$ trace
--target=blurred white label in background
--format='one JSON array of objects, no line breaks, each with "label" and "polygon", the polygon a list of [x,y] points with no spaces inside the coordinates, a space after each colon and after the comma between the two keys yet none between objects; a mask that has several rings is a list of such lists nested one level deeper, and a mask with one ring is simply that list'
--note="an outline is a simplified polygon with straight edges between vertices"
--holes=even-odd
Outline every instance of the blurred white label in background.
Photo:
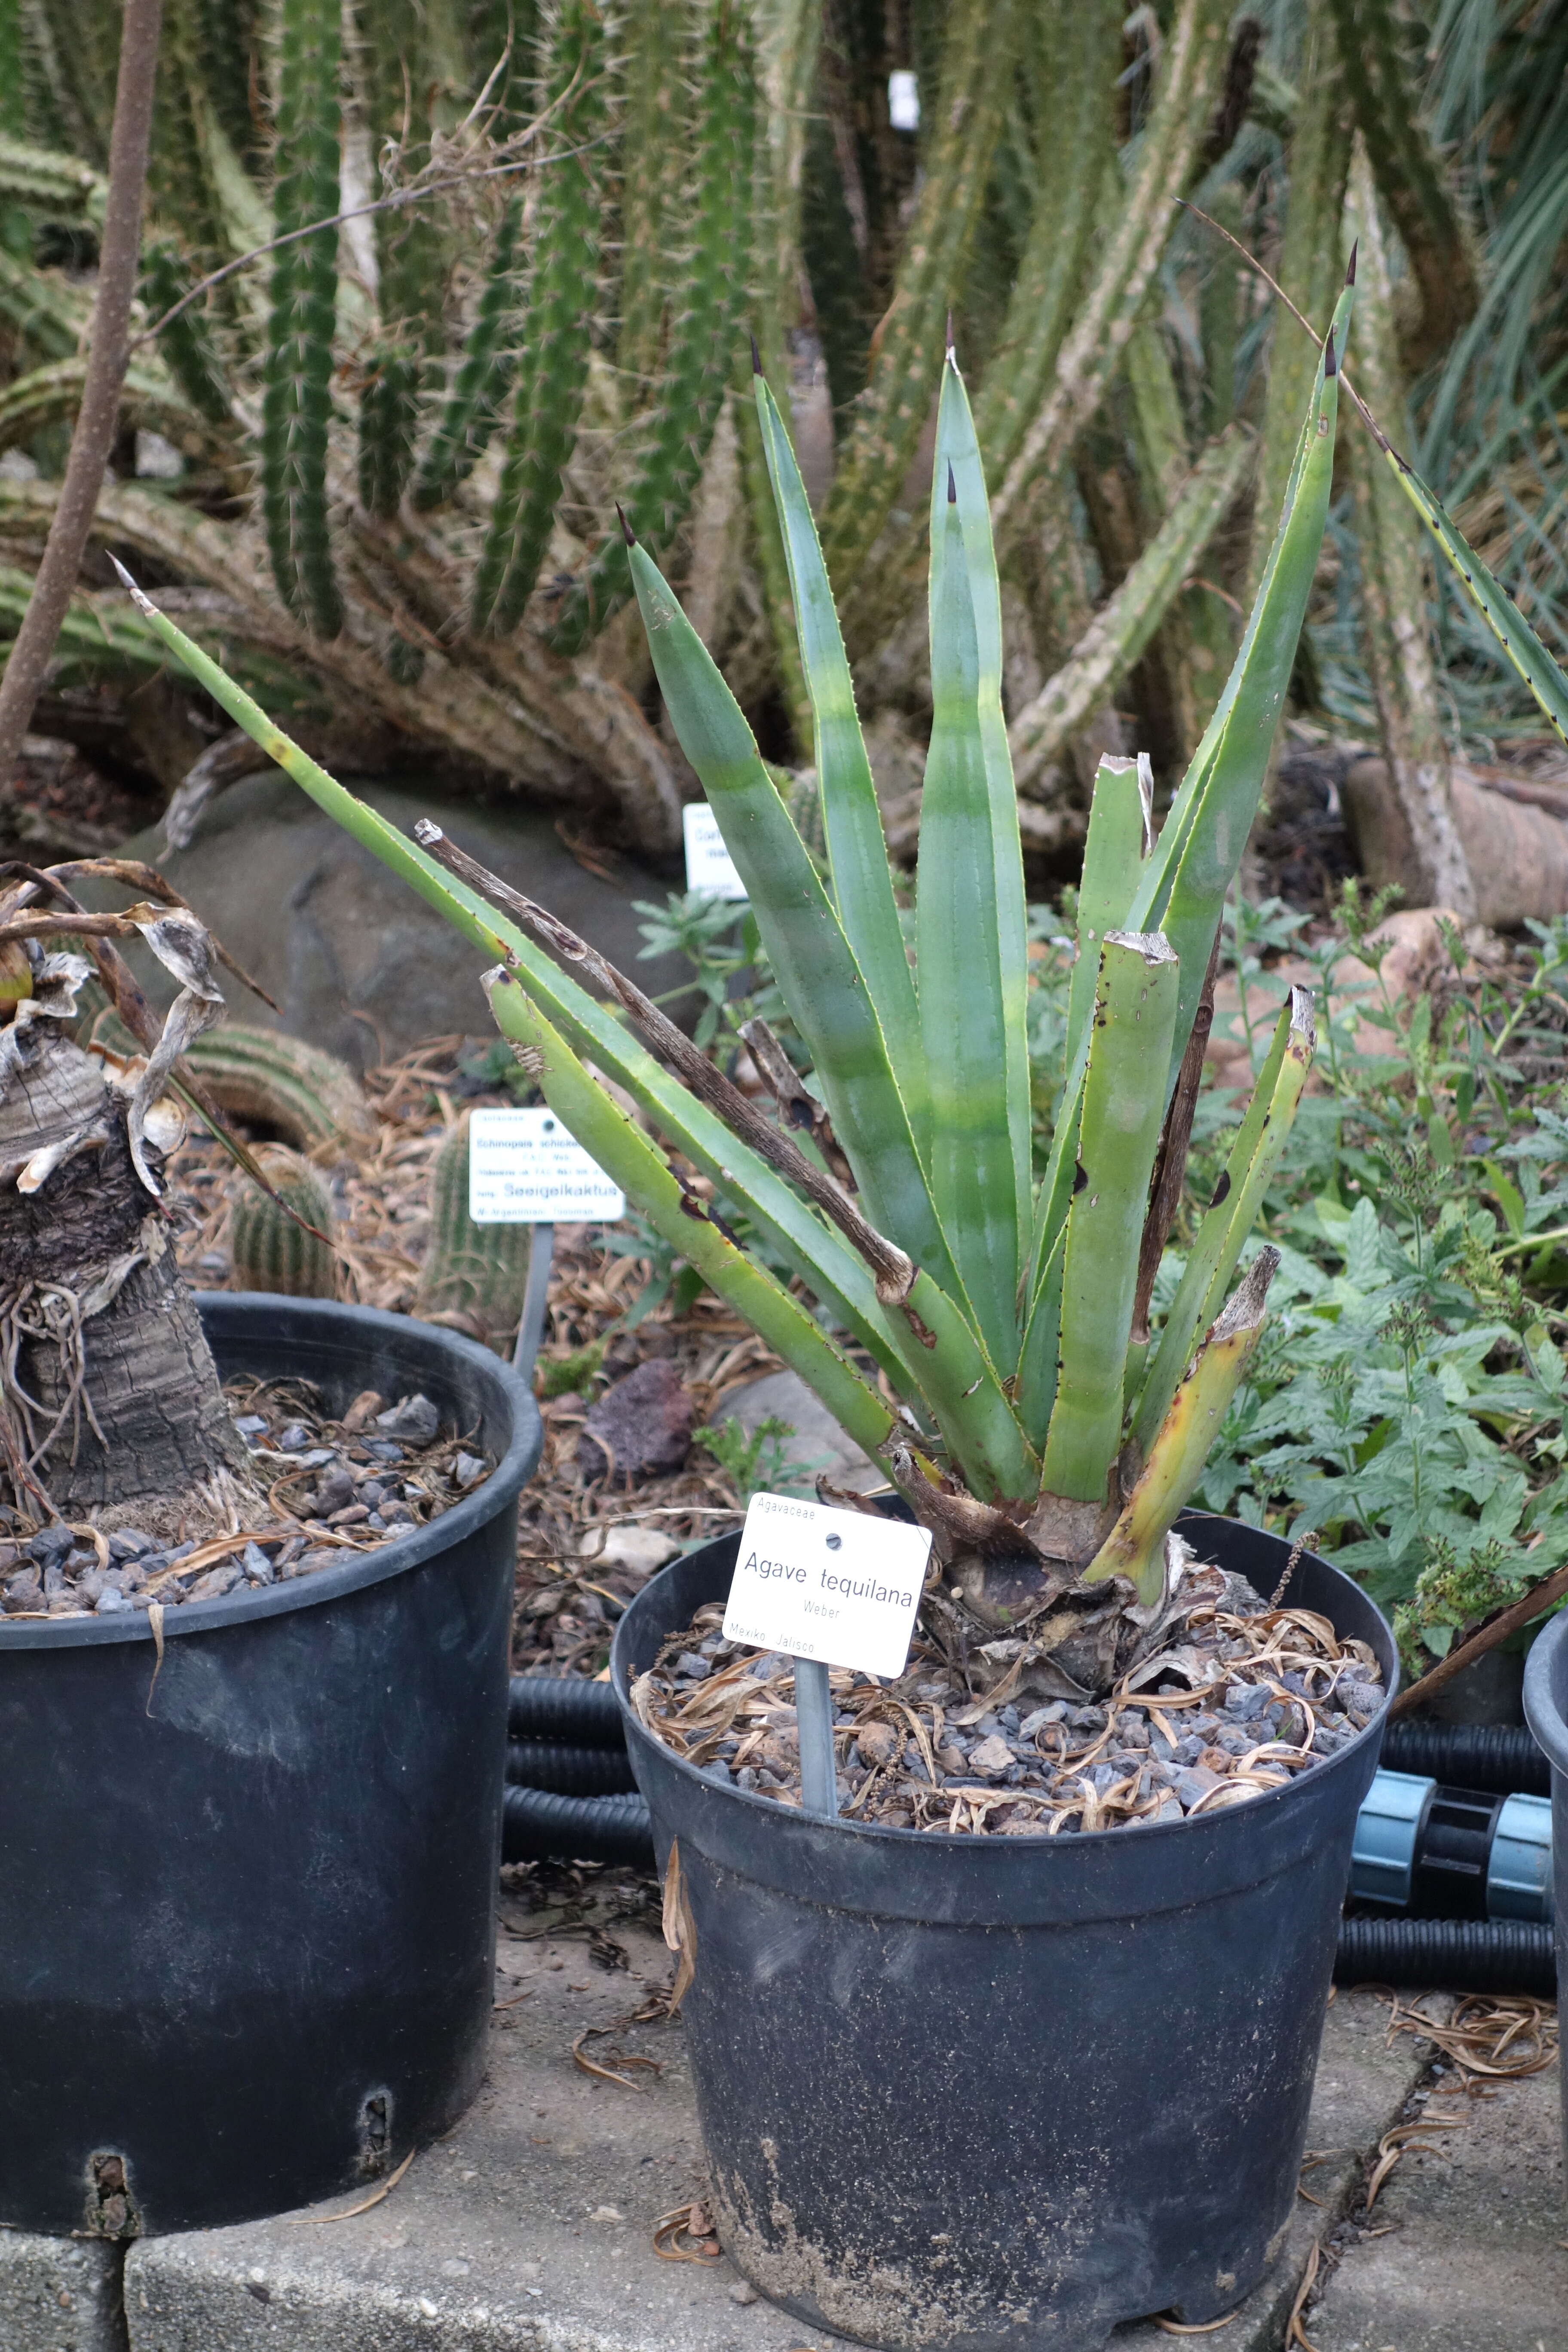
[{"label": "blurred white label in background", "polygon": [[917,77],[913,71],[900,69],[889,73],[888,88],[889,107],[891,127],[900,131],[911,132],[918,131],[921,120],[921,108]]},{"label": "blurred white label in background", "polygon": [[545,1223],[618,1221],[626,1213],[625,1196],[548,1108],[475,1108],[469,1123],[469,1214],[475,1223]]},{"label": "blurred white label in background", "polygon": [[742,901],[748,894],[728,852],[713,812],[705,802],[687,803],[682,811],[687,892]]}]

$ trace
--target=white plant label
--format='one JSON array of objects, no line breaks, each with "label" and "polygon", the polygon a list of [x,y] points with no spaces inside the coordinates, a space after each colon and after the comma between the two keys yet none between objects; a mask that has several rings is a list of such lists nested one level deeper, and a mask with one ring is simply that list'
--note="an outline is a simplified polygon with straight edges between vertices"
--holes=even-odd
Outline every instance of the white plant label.
[{"label": "white plant label", "polygon": [[931,1548],[931,1533],[913,1526],[796,1498],[757,1494],[749,1506],[723,1624],[724,1638],[763,1650],[774,1650],[834,1665],[896,1678],[906,1662]]},{"label": "white plant label", "polygon": [[618,1221],[625,1213],[625,1197],[551,1110],[543,1108],[479,1108],[471,1112],[469,1129],[469,1215],[478,1223],[545,1223]]},{"label": "white plant label", "polygon": [[748,894],[724,843],[716,817],[707,803],[686,803],[682,812],[687,889],[689,893],[744,901]]}]

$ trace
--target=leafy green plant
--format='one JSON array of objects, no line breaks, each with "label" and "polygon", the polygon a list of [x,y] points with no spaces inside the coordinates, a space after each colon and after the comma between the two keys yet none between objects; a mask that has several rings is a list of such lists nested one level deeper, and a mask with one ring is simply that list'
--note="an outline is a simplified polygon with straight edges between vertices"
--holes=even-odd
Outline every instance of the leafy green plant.
[{"label": "leafy green plant", "polygon": [[[1002,707],[1000,603],[983,466],[964,386],[951,347],[942,371],[931,518],[930,601],[933,725],[925,776],[911,965],[821,547],[781,414],[763,377],[754,383],[758,431],[777,509],[811,706],[827,873],[824,879],[717,668],[648,554],[626,530],[631,576],[668,714],[743,881],[767,961],[809,1059],[818,1099],[749,1024],[781,1116],[771,1121],[642,992],[554,917],[487,873],[426,822],[410,845],[318,769],[163,615],[153,622],[168,646],[319,802],[500,960],[485,983],[497,1023],[559,1117],[669,1244],[795,1369],[931,1530],[953,1604],[993,1631],[1026,1622],[1047,1649],[1090,1628],[1089,1674],[1102,1681],[1156,1615],[1176,1556],[1169,1536],[1261,1330],[1272,1252],[1226,1297],[1263,1190],[1283,1146],[1311,1056],[1310,1001],[1287,1007],[1159,1336],[1148,1325],[1150,1296],[1181,1186],[1202,1055],[1190,1051],[1228,888],[1254,813],[1321,543],[1332,472],[1338,374],[1352,297],[1347,286],[1324,345],[1275,540],[1232,676],[1157,839],[1137,762],[1102,761],[1089,821],[1058,1111],[1044,1173],[1035,1181],[1027,1028],[1028,945],[1017,809]],[[675,1156],[623,1110],[595,1073],[627,1089]],[[709,1198],[709,1186],[744,1213],[743,1241]]]},{"label": "leafy green plant", "polygon": [[740,1419],[731,1416],[720,1423],[697,1428],[693,1433],[694,1441],[705,1446],[731,1482],[742,1507],[758,1492],[790,1494],[810,1492],[817,1463],[797,1460],[789,1443],[797,1434],[794,1424],[777,1416],[765,1416],[749,1433]]}]

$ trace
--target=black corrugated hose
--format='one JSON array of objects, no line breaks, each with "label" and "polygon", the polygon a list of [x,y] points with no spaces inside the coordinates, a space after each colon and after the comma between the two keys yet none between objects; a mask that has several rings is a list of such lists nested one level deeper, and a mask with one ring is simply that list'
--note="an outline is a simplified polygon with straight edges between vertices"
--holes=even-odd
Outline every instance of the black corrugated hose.
[{"label": "black corrugated hose", "polygon": [[1459,1725],[1398,1719],[1387,1726],[1381,1759],[1384,1769],[1436,1780],[1440,1784],[1506,1795],[1519,1792],[1547,1797],[1551,1793],[1549,1760],[1525,1726]]},{"label": "black corrugated hose", "polygon": [[1556,1997],[1557,1982],[1552,1927],[1511,1920],[1492,1921],[1354,1917],[1341,1920],[1333,1975],[1342,1983],[1414,1984],[1458,1991]]},{"label": "black corrugated hose", "polygon": [[[654,1853],[647,1803],[635,1790],[616,1696],[608,1684],[530,1675],[511,1679],[503,1860],[566,1859],[653,1867]],[[1554,1998],[1556,1979],[1552,1927],[1520,1922],[1356,1917],[1341,1921],[1334,1974],[1339,1982],[1415,1983],[1463,1991],[1525,1993]],[[1548,1761],[1526,1727],[1395,1722],[1385,1733],[1384,1768],[1497,1793],[1551,1793]]]}]

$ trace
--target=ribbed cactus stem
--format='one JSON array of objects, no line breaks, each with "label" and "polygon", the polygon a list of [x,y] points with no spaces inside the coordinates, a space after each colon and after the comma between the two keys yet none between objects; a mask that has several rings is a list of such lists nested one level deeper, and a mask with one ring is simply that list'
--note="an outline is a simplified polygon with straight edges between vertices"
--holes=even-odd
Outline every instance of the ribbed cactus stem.
[{"label": "ribbed cactus stem", "polygon": [[[730,0],[710,0],[702,27],[694,139],[689,245],[680,272],[685,307],[672,320],[658,395],[637,478],[623,502],[638,541],[656,553],[668,544],[689,509],[727,386],[743,370],[742,316],[748,277],[757,99],[755,61],[748,16]],[[604,539],[588,572],[565,601],[551,640],[557,652],[571,656],[625,603],[632,590],[619,529]]]},{"label": "ribbed cactus stem", "polygon": [[[343,619],[328,530],[327,468],[337,295],[337,229],[332,226],[279,247],[273,261],[260,448],[263,517],[274,577],[289,608],[323,637],[337,635]],[[276,108],[278,171],[275,196],[276,228],[281,235],[333,216],[339,208],[341,18],[337,0],[280,0],[280,49]]]},{"label": "ribbed cactus stem", "polygon": [[523,1225],[476,1223],[469,1215],[469,1118],[466,1112],[446,1137],[433,1164],[430,1180],[430,1233],[416,1296],[416,1312],[424,1317],[450,1314],[476,1318],[489,1334],[514,1329],[521,1312],[531,1253],[531,1228]]},{"label": "ribbed cactus stem", "polygon": [[472,600],[473,625],[495,635],[508,634],[522,614],[546,551],[566,465],[574,451],[589,356],[587,324],[597,299],[605,169],[605,131],[613,101],[612,25],[598,0],[555,0],[544,16],[540,102],[552,108],[551,153],[538,181],[527,304],[521,322],[513,408],[500,483],[479,557]]},{"label": "ribbed cactus stem", "polygon": [[[21,0],[0,0],[0,133],[14,139],[26,138],[27,126],[25,41]],[[25,207],[12,201],[0,205],[0,244],[24,262],[31,261],[33,247],[32,221]]]},{"label": "ribbed cactus stem", "polygon": [[879,328],[871,379],[836,474],[824,531],[825,552],[836,584],[853,580],[888,520],[928,420],[938,380],[944,315],[962,291],[964,272],[1012,84],[1015,40],[1022,11],[1016,0],[956,0],[949,18],[941,85],[931,110],[934,128],[926,144],[925,173],[889,308]]},{"label": "ribbed cactus stem", "polygon": [[520,242],[523,211],[521,197],[513,195],[503,211],[466,345],[418,471],[413,493],[414,506],[426,510],[447,500],[470,472],[489,442],[512,376],[516,355],[507,341],[521,302]]},{"label": "ribbed cactus stem", "polygon": [[319,1171],[289,1148],[273,1144],[256,1153],[258,1165],[283,1202],[317,1232],[308,1233],[273,1199],[248,1183],[236,1203],[231,1217],[231,1257],[235,1276],[241,1288],[290,1297],[331,1297],[338,1294],[337,1260],[330,1243],[317,1237],[332,1231],[333,1213],[330,1188]]},{"label": "ribbed cactus stem", "polygon": [[627,397],[633,407],[642,404],[638,386],[658,376],[667,330],[667,310],[679,278],[679,261],[687,226],[682,202],[691,119],[690,85],[694,27],[700,11],[693,0],[628,0],[626,20],[626,100],[622,162],[619,366],[628,378]]},{"label": "ribbed cactus stem", "polygon": [[360,395],[358,426],[358,477],[360,499],[368,513],[389,518],[396,513],[412,464],[417,417],[420,364],[418,353],[403,342],[383,342],[373,350]]},{"label": "ribbed cactus stem", "polygon": [[[198,412],[215,424],[227,423],[230,415],[231,395],[224,367],[199,302],[191,304],[160,331],[157,345],[182,392]],[[194,280],[187,261],[170,239],[159,239],[145,249],[141,292],[143,307],[153,321],[163,316],[189,293]]]}]

